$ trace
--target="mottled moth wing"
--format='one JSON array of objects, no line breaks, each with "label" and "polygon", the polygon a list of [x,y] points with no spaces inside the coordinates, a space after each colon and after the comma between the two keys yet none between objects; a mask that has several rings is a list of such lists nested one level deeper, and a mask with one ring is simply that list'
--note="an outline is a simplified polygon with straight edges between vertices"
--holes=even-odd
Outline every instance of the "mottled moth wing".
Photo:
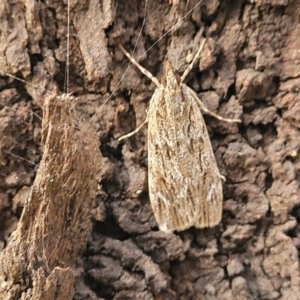
[{"label": "mottled moth wing", "polygon": [[148,142],[149,190],[151,205],[160,230],[170,232],[176,230],[180,231],[193,226],[199,228],[216,226],[220,221],[222,214],[222,206],[223,198],[221,176],[218,169],[205,123],[198,103],[193,97],[190,89],[178,79],[175,75],[170,62],[167,62],[164,82],[156,90],[150,102],[148,114]]},{"label": "mottled moth wing", "polygon": [[222,183],[222,177],[219,172],[213,152],[206,126],[201,111],[205,112],[219,120],[231,123],[240,123],[240,119],[230,119],[224,118],[208,110],[199,99],[194,91],[182,83],[198,58],[205,42],[204,38],[194,58],[181,77],[174,73],[170,62],[166,62],[166,71],[161,83],[148,71],[137,63],[123,47],[118,45],[123,52],[157,87],[151,99],[147,119],[132,132],[119,138],[121,140],[137,133],[148,120],[148,174],[150,202],[160,230],[168,232],[181,231],[193,226],[197,228],[210,227],[217,225],[221,221],[223,200]]}]

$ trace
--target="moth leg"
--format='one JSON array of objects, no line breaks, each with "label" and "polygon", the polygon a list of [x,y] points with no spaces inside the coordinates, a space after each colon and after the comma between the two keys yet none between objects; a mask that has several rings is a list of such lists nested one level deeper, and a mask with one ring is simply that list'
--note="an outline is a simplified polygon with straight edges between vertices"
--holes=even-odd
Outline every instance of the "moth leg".
[{"label": "moth leg", "polygon": [[200,46],[197,52],[192,61],[184,72],[182,76],[181,77],[181,82],[183,82],[190,71],[192,70],[193,66],[198,58],[199,58],[200,55],[206,40],[205,38],[200,45]]},{"label": "moth leg", "polygon": [[127,134],[122,136],[119,139],[118,137],[118,141],[120,141],[124,139],[132,136],[138,132],[148,121],[148,116],[145,121],[133,131]]},{"label": "moth leg", "polygon": [[136,67],[146,76],[159,88],[161,86],[159,82],[156,77],[152,75],[152,73],[147,70],[143,67],[127,52],[122,45],[119,45],[119,47],[121,50]]},{"label": "moth leg", "polygon": [[218,115],[206,108],[206,107],[201,101],[198,97],[195,92],[188,87],[188,90],[193,98],[196,100],[199,105],[201,110],[205,112],[205,113],[210,115],[221,121],[223,121],[231,123],[241,123],[241,120],[239,119],[232,119],[224,118]]}]

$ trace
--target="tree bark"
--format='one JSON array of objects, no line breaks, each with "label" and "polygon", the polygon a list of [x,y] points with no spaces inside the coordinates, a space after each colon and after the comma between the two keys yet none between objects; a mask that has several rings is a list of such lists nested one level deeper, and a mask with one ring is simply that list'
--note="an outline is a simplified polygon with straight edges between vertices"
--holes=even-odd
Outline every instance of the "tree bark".
[{"label": "tree bark", "polygon": [[[298,150],[300,146],[299,81],[300,75],[299,2],[286,0],[244,1],[203,1],[197,6],[197,1],[80,1],[70,1],[70,83],[65,82],[67,38],[67,6],[59,1],[46,4],[29,1],[9,2],[5,0],[0,3],[0,69],[3,73],[0,82],[0,245],[3,249],[0,255],[0,299],[125,299],[300,299],[298,218],[300,198]],[[121,142],[117,138],[133,130],[145,120],[147,107],[155,87],[135,66],[130,67],[124,76],[129,61],[117,46],[122,44],[148,70],[160,80],[167,58],[181,76],[204,36],[207,40],[198,63],[190,73],[186,81],[208,108],[222,116],[230,118],[240,115],[242,125],[230,125],[205,116],[220,173],[225,176],[223,218],[218,227],[202,230],[194,229],[168,234],[158,231],[149,201],[147,185],[147,126],[134,136]],[[73,104],[64,102],[57,96],[65,91],[65,83],[76,98]],[[8,77],[7,73],[24,78],[26,83]],[[95,202],[97,180],[102,182]],[[43,109],[43,126],[38,116]],[[102,156],[97,152],[99,139]],[[56,178],[55,187],[50,178]]]}]

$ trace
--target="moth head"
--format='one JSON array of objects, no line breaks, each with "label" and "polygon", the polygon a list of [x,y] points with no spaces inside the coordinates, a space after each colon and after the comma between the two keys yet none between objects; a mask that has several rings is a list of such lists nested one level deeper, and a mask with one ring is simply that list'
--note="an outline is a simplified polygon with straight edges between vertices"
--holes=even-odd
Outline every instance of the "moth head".
[{"label": "moth head", "polygon": [[179,86],[181,81],[180,78],[179,74],[177,74],[174,70],[170,61],[167,61],[165,67],[165,73],[161,80],[161,84],[165,87],[171,89],[173,89]]}]

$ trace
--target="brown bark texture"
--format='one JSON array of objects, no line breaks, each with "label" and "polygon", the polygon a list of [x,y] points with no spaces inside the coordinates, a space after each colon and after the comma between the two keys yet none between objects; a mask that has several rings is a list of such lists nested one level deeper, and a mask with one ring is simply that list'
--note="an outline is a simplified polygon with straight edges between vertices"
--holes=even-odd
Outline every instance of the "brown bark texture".
[{"label": "brown bark texture", "polygon": [[[299,87],[300,83],[300,2],[295,0],[265,0],[237,1],[204,0],[197,6],[198,1],[173,0],[133,1],[90,0],[70,1],[70,71],[69,90],[76,98],[65,95],[67,56],[67,1],[0,0],[0,270],[0,299],[147,299],[300,299],[299,248],[300,191],[299,187],[300,109]],[[149,202],[147,183],[147,125],[134,136],[118,143],[117,138],[133,130],[145,120],[147,107],[155,87],[135,66],[130,67],[124,76],[129,61],[117,46],[121,43],[147,69],[158,78],[162,76],[165,62],[168,58],[180,75],[185,70],[204,36],[206,41],[200,60],[187,77],[187,83],[209,109],[227,118],[240,116],[242,124],[230,124],[205,116],[218,166],[226,181],[223,185],[224,200],[222,222],[212,229],[190,229],[172,234],[159,232]],[[25,82],[14,79],[6,74],[23,78]]]},{"label": "brown bark texture", "polygon": [[76,120],[74,113],[74,98],[64,93],[61,97],[50,95],[45,99],[43,110],[42,138],[43,156],[35,179],[27,199],[17,228],[11,236],[8,245],[0,254],[0,280],[1,284],[0,299],[72,299],[75,280],[74,272],[78,256],[82,254],[89,237],[91,230],[90,212],[93,208],[93,203],[96,192],[97,180],[102,160],[99,150],[96,136],[91,133],[88,127],[84,128],[82,120]]}]

